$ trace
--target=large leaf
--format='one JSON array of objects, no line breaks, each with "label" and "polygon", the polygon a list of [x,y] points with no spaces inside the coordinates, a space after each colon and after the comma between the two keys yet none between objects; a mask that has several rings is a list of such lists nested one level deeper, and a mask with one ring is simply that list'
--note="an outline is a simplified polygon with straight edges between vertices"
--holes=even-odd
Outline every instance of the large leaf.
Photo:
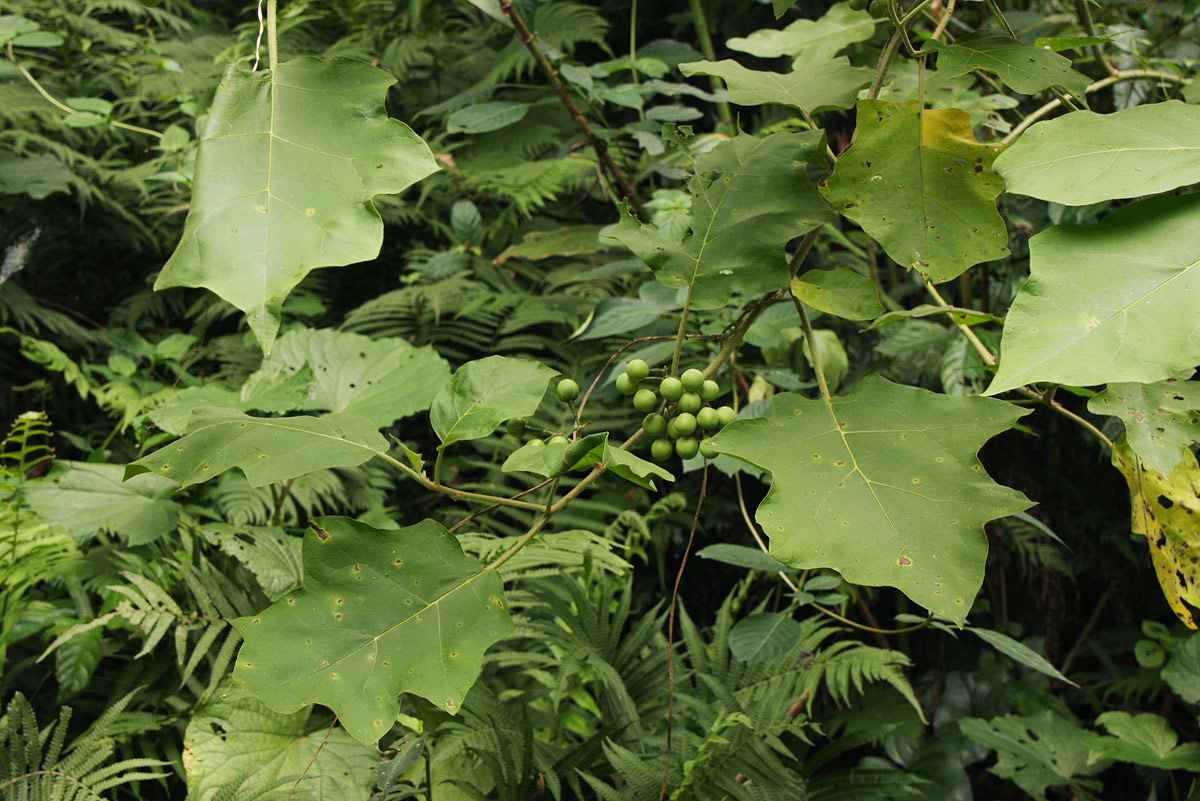
[{"label": "large leaf", "polygon": [[1106,390],[1088,400],[1088,409],[1094,413],[1120,417],[1124,425],[1126,438],[1130,447],[1140,460],[1158,473],[1169,474],[1191,451],[1191,446],[1200,440],[1200,383],[1175,377],[1150,384],[1128,383],[1110,384]]},{"label": "large leaf", "polygon": [[964,735],[996,751],[998,759],[989,772],[1012,781],[1036,799],[1045,799],[1045,788],[1072,783],[1095,789],[1099,787],[1098,782],[1084,778],[1100,772],[1108,765],[1088,763],[1089,752],[1086,744],[1089,733],[1076,723],[1046,710],[1034,715],[1023,716],[1009,715],[986,720],[965,717],[958,723]]},{"label": "large leaf", "polygon": [[498,356],[491,356],[463,364],[437,394],[430,409],[430,421],[444,448],[452,443],[490,436],[501,423],[509,419],[528,416],[537,411],[550,379],[558,373],[536,361]]},{"label": "large leaf", "polygon": [[357,466],[388,450],[387,443],[370,420],[353,415],[331,414],[320,417],[256,418],[229,409],[203,408],[194,412],[187,436],[125,467],[125,479],[149,472],[174,480],[184,487],[206,481],[234,467],[242,469],[252,487],[258,487],[300,476],[320,469]]},{"label": "large leaf", "polygon": [[1173,100],[1165,102],[1141,105],[1104,115],[1082,110],[1031,126],[996,160],[995,167],[1006,183],[1007,191],[1069,205],[1083,205],[1113,199],[1149,195],[1200,182],[1200,107]]},{"label": "large leaf", "polygon": [[1026,410],[980,397],[951,397],[888,382],[879,376],[868,376],[849,393],[828,403],[789,393],[776,395],[770,417],[735,422],[712,439],[714,448],[772,472],[772,487],[756,511],[756,519],[770,538],[770,555],[795,568],[831,567],[855,584],[894,586],[931,611],[962,624],[982,583],[987,547],[982,525],[993,519],[1022,511],[1030,505],[1021,493],[992,483],[974,454],[989,438],[1011,427]]},{"label": "large leaf", "polygon": [[31,506],[47,523],[65,528],[76,538],[86,537],[103,530],[118,534],[129,545],[145,544],[173,531],[177,523],[180,506],[165,496],[178,487],[172,480],[153,475],[137,476],[123,483],[124,468],[118,465],[96,464],[82,462],[56,461],[47,475],[25,485],[22,493]]},{"label": "large leaf", "polygon": [[811,65],[806,62],[803,67],[788,74],[750,70],[732,60],[687,62],[679,65],[680,70],[686,77],[700,74],[718,76],[727,84],[729,102],[746,106],[752,106],[773,103],[793,106],[811,113],[830,108],[842,109],[853,106],[859,89],[871,81],[873,70],[851,66],[848,59],[842,56]]},{"label": "large leaf", "polygon": [[948,281],[975,264],[1008,255],[1006,229],[994,203],[1004,186],[991,168],[999,147],[976,142],[967,113],[957,109],[923,110],[916,99],[897,104],[879,100],[861,100],[858,105],[856,142],[843,154],[822,190],[834,208],[861,226],[896,261],[937,282]]},{"label": "large leaf", "polygon": [[791,293],[806,305],[836,316],[853,320],[871,319],[883,313],[884,309],[880,303],[876,286],[873,280],[848,268],[843,267],[830,270],[816,269],[810,270],[792,281],[790,285]]},{"label": "large leaf", "polygon": [[726,44],[729,48],[763,58],[774,58],[782,56],[801,56],[807,61],[818,62],[830,59],[848,45],[871,38],[875,30],[875,20],[864,10],[855,11],[845,3],[836,3],[818,20],[799,19],[780,30],[765,29],[757,31],[744,38],[740,37],[729,39]]},{"label": "large leaf", "polygon": [[211,106],[196,162],[195,191],[181,241],[155,283],[156,290],[176,286],[206,287],[246,313],[250,327],[265,353],[272,349],[284,299],[311,269],[359,262],[377,257],[382,239],[382,222],[371,201],[376,195],[397,193],[438,169],[427,146],[404,123],[388,119],[383,100],[395,77],[366,63],[342,58],[326,61],[304,56],[280,65],[275,71],[251,71],[233,64],[227,69]]},{"label": "large leaf", "polygon": [[1194,322],[1195,298],[1200,297],[1200,193],[1181,197],[1154,198],[1121,208],[1094,226],[1061,225],[1043,232],[1030,239],[1030,279],[1022,286],[1006,318],[999,369],[986,393],[990,395],[1039,380],[1081,386],[1113,382],[1154,382],[1175,376],[1200,364],[1200,329]]},{"label": "large leaf", "polygon": [[202,706],[190,719],[184,737],[183,764],[187,775],[188,801],[213,801],[217,799],[255,799],[261,801],[337,801],[365,798],[373,787],[379,752],[352,739],[341,726],[313,725],[310,707],[288,715],[274,712],[255,699],[243,696],[231,699],[216,699]]},{"label": "large leaf", "polygon": [[321,517],[313,521],[303,544],[304,586],[257,615],[232,621],[246,639],[235,663],[234,682],[278,712],[290,713],[315,702],[330,707],[354,738],[372,745],[391,728],[399,712],[401,691],[416,694],[454,715],[479,674],[485,649],[514,629],[505,608],[501,578],[464,554],[455,538],[430,519],[400,530],[381,530],[344,517]]},{"label": "large leaf", "polygon": [[1139,460],[1122,436],[1113,448],[1112,463],[1126,477],[1131,499],[1131,530],[1146,537],[1155,571],[1166,600],[1179,619],[1192,629],[1199,628],[1192,609],[1200,608],[1200,567],[1195,559],[1200,550],[1200,468],[1195,455],[1189,452],[1169,475],[1153,470]]},{"label": "large leaf", "polygon": [[1135,763],[1165,770],[1187,770],[1200,773],[1200,743],[1191,742],[1178,745],[1178,736],[1171,728],[1167,720],[1157,715],[1147,713],[1135,715],[1119,711],[1110,711],[1097,716],[1096,723],[1106,728],[1111,736],[1089,735],[1086,742],[1089,748],[1089,763],[1113,760]]},{"label": "large leaf", "polygon": [[374,340],[362,335],[325,329],[319,330],[303,328],[291,331],[280,338],[272,355],[264,361],[261,372],[265,374],[292,375],[306,365],[311,369],[312,380],[308,393],[308,403],[300,408],[329,410],[363,416],[381,428],[389,426],[398,419],[427,410],[451,372],[448,363],[429,346],[418,348],[401,339],[387,338]]},{"label": "large leaf", "polygon": [[680,244],[651,224],[640,224],[628,214],[611,233],[644,261],[666,287],[690,287],[689,308],[704,309],[723,307],[735,290],[763,292],[785,285],[789,279],[785,246],[790,240],[835,218],[808,178],[807,165],[825,163],[823,131],[797,133],[776,133],[763,138],[742,134],[695,158],[693,177],[687,182],[692,198],[691,232]]},{"label": "large leaf", "polygon": [[1032,94],[1058,85],[1080,96],[1091,82],[1088,77],[1073,70],[1070,60],[1048,49],[1025,44],[1019,40],[998,31],[978,31],[961,37],[949,45],[931,39],[923,49],[938,51],[937,71],[947,77],[954,77],[975,70],[983,70],[994,74],[1002,83],[1023,94]]}]

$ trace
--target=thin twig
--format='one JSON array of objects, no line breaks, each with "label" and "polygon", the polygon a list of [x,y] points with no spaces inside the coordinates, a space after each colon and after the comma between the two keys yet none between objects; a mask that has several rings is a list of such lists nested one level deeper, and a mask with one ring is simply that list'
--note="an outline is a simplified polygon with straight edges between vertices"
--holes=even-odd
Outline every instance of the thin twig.
[{"label": "thin twig", "polygon": [[666,797],[670,772],[670,763],[672,747],[673,717],[675,694],[675,674],[674,645],[675,617],[679,590],[688,559],[694,540],[703,503],[706,496],[708,472],[708,462],[705,461],[702,478],[702,483],[690,532],[680,565],[678,569],[671,598],[668,617],[668,661],[669,695],[666,738],[666,764],[659,801],[663,801]]},{"label": "thin twig", "polygon": [[285,801],[291,801],[292,798],[298,786],[312,767],[326,743],[337,721],[336,715],[331,722],[321,742],[303,771],[298,777],[292,786]]},{"label": "thin twig", "polygon": [[570,94],[558,73],[537,44],[536,38],[510,0],[501,0],[500,8],[513,24],[519,38],[530,52],[551,84],[565,109],[572,118],[609,174],[632,205],[639,219],[646,222],[649,218],[635,186],[613,158],[604,140],[598,137]]}]

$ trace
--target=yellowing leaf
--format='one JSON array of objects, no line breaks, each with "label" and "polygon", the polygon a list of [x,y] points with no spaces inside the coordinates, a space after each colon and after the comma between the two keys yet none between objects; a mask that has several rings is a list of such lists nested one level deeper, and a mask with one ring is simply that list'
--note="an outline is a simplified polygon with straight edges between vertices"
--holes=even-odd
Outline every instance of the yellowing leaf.
[{"label": "yellowing leaf", "polygon": [[994,204],[1004,185],[991,169],[999,146],[979,144],[973,135],[968,114],[958,109],[922,110],[916,99],[897,104],[879,100],[861,100],[858,105],[858,128],[854,144],[843,154],[822,190],[834,209],[860,225],[897,263],[914,269],[935,282],[948,281],[975,264],[1008,256],[1006,228]]},{"label": "yellowing leaf", "polygon": [[1154,567],[1167,602],[1180,620],[1191,629],[1199,628],[1192,609],[1200,608],[1200,485],[1200,466],[1190,451],[1168,476],[1149,468],[1136,456],[1123,436],[1113,449],[1112,463],[1123,473],[1130,488],[1132,511],[1132,531],[1147,538]]}]

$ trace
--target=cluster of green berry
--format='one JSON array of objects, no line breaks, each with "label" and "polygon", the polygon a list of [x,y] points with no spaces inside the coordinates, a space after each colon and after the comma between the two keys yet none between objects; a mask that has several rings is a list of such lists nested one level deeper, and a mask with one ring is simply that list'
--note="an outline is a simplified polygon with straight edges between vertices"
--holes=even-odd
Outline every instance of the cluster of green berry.
[{"label": "cluster of green berry", "polygon": [[[717,382],[706,378],[699,369],[687,369],[680,377],[666,376],[659,385],[658,392],[639,385],[649,376],[650,368],[644,360],[634,358],[626,365],[626,371],[617,377],[616,386],[621,393],[632,398],[633,405],[639,411],[647,413],[641,426],[652,439],[651,454],[656,461],[667,461],[674,453],[685,459],[693,458],[699,453],[707,459],[715,458],[717,454],[704,432],[713,432],[736,419],[736,412],[729,406],[714,407],[709,404],[722,394]],[[662,412],[656,411],[660,403],[660,398],[667,403]]]}]

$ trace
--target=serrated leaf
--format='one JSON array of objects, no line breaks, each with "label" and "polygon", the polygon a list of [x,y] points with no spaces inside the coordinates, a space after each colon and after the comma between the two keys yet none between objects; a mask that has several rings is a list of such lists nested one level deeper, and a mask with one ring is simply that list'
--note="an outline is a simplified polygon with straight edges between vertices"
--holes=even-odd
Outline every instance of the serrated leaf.
[{"label": "serrated leaf", "polygon": [[838,268],[831,270],[812,269],[792,281],[790,287],[791,293],[805,305],[845,319],[856,320],[872,319],[883,313],[884,309],[880,302],[874,281],[848,268]]},{"label": "serrated leaf", "polygon": [[999,369],[985,394],[993,394],[1041,380],[1076,386],[1126,382],[1150,383],[1175,376],[1200,364],[1200,329],[1193,322],[1194,297],[1200,296],[1200,215],[1200,193],[1181,197],[1157,197],[1121,208],[1093,226],[1058,225],[1030,239],[1030,278],[1019,291],[1006,318]]},{"label": "serrated leaf", "polygon": [[922,304],[910,309],[890,311],[882,315],[872,322],[865,330],[870,330],[901,322],[908,319],[946,314],[955,324],[970,325],[996,321],[998,318],[990,314],[967,308],[948,306],[939,306]]},{"label": "serrated leaf", "polygon": [[1107,115],[1081,110],[1032,125],[996,160],[995,169],[1003,178],[1009,192],[1068,205],[1084,205],[1114,199],[1149,195],[1200,182],[1200,107],[1172,100],[1164,102],[1139,105]]},{"label": "serrated leaf", "polygon": [[713,560],[743,568],[768,572],[782,572],[788,570],[788,566],[770,556],[759,549],[727,543],[715,543],[696,552],[698,557]]},{"label": "serrated leaf", "polygon": [[88,537],[102,530],[117,533],[128,545],[139,545],[151,542],[175,529],[180,511],[179,504],[165,497],[177,488],[174,482],[159,476],[145,475],[123,482],[124,466],[58,460],[54,462],[48,475],[24,485],[23,496],[33,509],[49,524],[66,528],[74,538]]},{"label": "serrated leaf", "polygon": [[280,65],[275,71],[252,72],[235,64],[227,68],[212,104],[196,161],[195,191],[181,241],[155,282],[156,290],[176,286],[206,287],[246,313],[251,329],[266,354],[272,350],[284,299],[311,269],[349,264],[375,258],[382,242],[382,222],[371,201],[376,195],[397,193],[438,169],[427,146],[405,124],[387,117],[383,100],[395,77],[365,63],[342,58],[326,61],[304,56]]},{"label": "serrated leaf", "polygon": [[803,626],[786,614],[778,613],[757,613],[739,620],[728,633],[729,649],[734,657],[742,662],[755,663],[771,660],[787,652],[803,635]]},{"label": "serrated leaf", "polygon": [[688,62],[679,65],[680,72],[689,77],[698,74],[717,76],[723,79],[727,85],[729,102],[746,107],[773,103],[787,105],[812,113],[827,109],[842,109],[854,106],[858,91],[871,80],[873,73],[870,69],[851,66],[848,58],[841,56],[812,64],[805,62],[802,67],[788,74],[750,70],[733,60]]},{"label": "serrated leaf", "polygon": [[235,467],[242,469],[252,487],[261,487],[321,469],[356,466],[388,450],[387,443],[369,419],[347,414],[330,414],[319,417],[257,418],[229,409],[204,408],[194,411],[187,436],[125,467],[125,479],[149,472],[174,480],[184,487],[203,482]]},{"label": "serrated leaf", "polygon": [[289,713],[316,702],[331,708],[350,734],[363,743],[374,744],[391,728],[400,709],[399,693],[414,693],[454,715],[480,672],[484,650],[514,630],[504,603],[500,577],[463,553],[456,539],[431,519],[399,530],[380,530],[344,517],[320,517],[313,521],[303,543],[304,586],[257,615],[232,621],[246,640],[236,660],[234,682],[278,712]]},{"label": "serrated leaf", "polygon": [[1195,455],[1189,451],[1168,476],[1148,467],[1130,450],[1126,438],[1122,436],[1113,447],[1112,463],[1124,476],[1129,487],[1131,502],[1131,530],[1146,537],[1156,574],[1168,604],[1183,623],[1193,630],[1199,628],[1192,609],[1200,608],[1200,568],[1195,561],[1200,545],[1200,528],[1196,521],[1200,514],[1200,468]]},{"label": "serrated leaf", "polygon": [[763,58],[776,58],[782,56],[800,56],[813,62],[831,59],[841,50],[851,44],[868,39],[874,34],[876,21],[865,11],[855,11],[844,3],[836,3],[818,20],[799,19],[780,30],[767,29],[756,31],[745,38],[735,37],[725,42],[728,48]]},{"label": "serrated leaf", "polygon": [[690,287],[688,307],[695,309],[722,308],[736,290],[759,292],[775,289],[789,281],[785,246],[790,240],[835,218],[808,178],[807,165],[825,163],[823,131],[799,133],[780,132],[761,138],[742,133],[694,159],[694,175],[687,183],[692,199],[691,233],[681,242],[673,241],[652,224],[641,224],[629,214],[609,234],[621,241],[651,268],[660,282],[671,288]]},{"label": "serrated leaf", "polygon": [[1029,45],[998,31],[977,31],[958,38],[952,45],[933,40],[924,44],[923,51],[937,51],[937,71],[949,77],[955,77],[976,70],[991,72],[1004,84],[1022,94],[1033,94],[1054,86],[1059,86],[1076,95],[1082,95],[1092,80],[1086,76],[1073,70],[1070,60],[1048,49]]},{"label": "serrated leaf", "polygon": [[1086,787],[1097,787],[1098,783],[1085,778],[1101,771],[1106,765],[1089,764],[1086,740],[1088,733],[1076,723],[1046,710],[1037,714],[1025,716],[1008,715],[987,720],[966,717],[958,723],[964,735],[996,751],[998,759],[989,772],[1012,781],[1035,798],[1044,800],[1046,787],[1074,783]]},{"label": "serrated leaf", "polygon": [[456,442],[477,439],[491,435],[499,425],[507,420],[532,415],[540,404],[550,380],[559,372],[532,360],[498,356],[491,356],[463,364],[437,394],[430,409],[430,422],[441,441],[440,449]]},{"label": "serrated leaf", "polygon": [[1020,642],[999,632],[988,629],[969,627],[971,632],[1003,654],[1014,660],[1043,674],[1064,682],[1073,686],[1079,686],[1067,678],[1050,663],[1047,659]]},{"label": "serrated leaf", "polygon": [[713,447],[772,473],[772,486],[755,515],[770,539],[770,555],[794,568],[834,568],[848,581],[858,584],[895,587],[928,609],[962,625],[982,582],[988,544],[982,528],[987,521],[1027,509],[1030,503],[1020,492],[992,483],[975,454],[989,438],[1011,427],[1027,411],[980,397],[950,397],[868,376],[846,395],[833,398],[831,404],[790,393],[776,394],[770,417],[733,423],[713,438]]},{"label": "serrated leaf", "polygon": [[1164,770],[1187,770],[1200,773],[1200,743],[1191,742],[1178,745],[1178,735],[1171,728],[1167,720],[1158,715],[1146,713],[1135,715],[1120,711],[1108,711],[1096,717],[1096,724],[1104,727],[1111,736],[1089,735],[1086,742],[1089,749],[1089,763],[1094,763],[1115,760],[1134,763]]},{"label": "serrated leaf", "polygon": [[263,363],[260,374],[287,377],[307,366],[311,371],[311,383],[306,392],[307,402],[296,408],[321,409],[366,417],[381,429],[400,419],[427,410],[450,374],[449,364],[429,346],[418,348],[398,338],[373,339],[361,335],[327,329],[300,328],[290,331],[278,340],[275,350]]},{"label": "serrated leaf", "polygon": [[1200,382],[1185,381],[1186,376],[1148,384],[1130,383],[1110,384],[1106,390],[1088,400],[1088,410],[1094,413],[1120,417],[1124,425],[1126,439],[1130,447],[1142,462],[1159,473],[1168,474],[1191,452],[1191,445],[1200,441],[1200,391]]},{"label": "serrated leaf", "polygon": [[204,525],[203,534],[207,540],[238,560],[254,575],[267,598],[274,601],[299,587],[303,578],[301,558],[301,539],[289,534],[282,527],[275,527],[212,523]]},{"label": "serrated leaf", "polygon": [[860,225],[899,264],[913,268],[936,283],[950,280],[977,263],[1008,256],[1006,228],[994,204],[1004,185],[991,169],[1000,146],[977,143],[967,114],[959,109],[923,110],[916,99],[897,104],[879,100],[860,100],[858,107],[855,143],[843,154],[821,191],[837,211]]},{"label": "serrated leaf", "polygon": [[211,700],[194,712],[185,731],[182,758],[187,777],[188,801],[212,801],[216,799],[260,798],[260,793],[278,792],[265,796],[272,801],[330,801],[365,797],[374,786],[375,768],[379,761],[378,751],[353,740],[341,726],[313,725],[311,708],[289,714],[275,713],[253,698],[243,697]]}]

